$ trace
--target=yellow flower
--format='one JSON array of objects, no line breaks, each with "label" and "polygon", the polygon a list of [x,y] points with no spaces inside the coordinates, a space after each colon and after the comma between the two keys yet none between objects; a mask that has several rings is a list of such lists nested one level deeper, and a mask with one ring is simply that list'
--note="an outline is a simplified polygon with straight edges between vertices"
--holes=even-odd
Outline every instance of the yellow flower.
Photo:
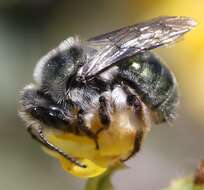
[{"label": "yellow flower", "polygon": [[[99,150],[96,149],[95,142],[87,136],[76,135],[74,134],[51,130],[46,130],[45,134],[48,140],[56,146],[60,148],[65,152],[70,155],[78,159],[81,163],[86,165],[86,168],[82,168],[72,163],[61,156],[57,153],[46,149],[46,152],[59,160],[64,170],[76,176],[84,178],[93,177],[97,176],[103,173],[110,167],[117,163],[126,158],[130,155],[134,148],[135,140],[135,136],[137,132],[137,127],[144,127],[144,129],[147,129],[147,121],[145,117],[138,119],[132,109],[123,110],[123,111],[112,113],[112,121],[110,126],[99,134],[98,139],[99,146]],[[95,117],[91,124],[91,130],[95,131],[100,128],[103,127],[100,123],[98,117]]]}]

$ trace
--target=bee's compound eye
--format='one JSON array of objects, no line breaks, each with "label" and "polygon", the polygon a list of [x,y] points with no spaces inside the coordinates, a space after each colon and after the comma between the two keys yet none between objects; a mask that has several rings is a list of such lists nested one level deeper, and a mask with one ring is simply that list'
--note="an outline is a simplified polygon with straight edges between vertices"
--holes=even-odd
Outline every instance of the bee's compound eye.
[{"label": "bee's compound eye", "polygon": [[52,117],[57,117],[62,118],[63,115],[64,117],[64,114],[62,110],[57,107],[53,106],[50,106],[49,109],[49,115],[54,116]]},{"label": "bee's compound eye", "polygon": [[66,114],[59,108],[55,106],[49,106],[48,108],[42,107],[35,107],[29,110],[28,110],[32,116],[33,117],[38,120],[42,122],[47,125],[56,126],[67,125],[68,127],[69,123],[69,119],[68,115],[64,115]]}]

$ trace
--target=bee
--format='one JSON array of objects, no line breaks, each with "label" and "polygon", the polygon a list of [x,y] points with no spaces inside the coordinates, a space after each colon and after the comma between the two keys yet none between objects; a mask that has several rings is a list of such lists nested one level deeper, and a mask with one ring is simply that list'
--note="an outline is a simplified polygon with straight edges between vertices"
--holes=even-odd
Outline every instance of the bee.
[{"label": "bee", "polygon": [[[74,134],[87,136],[95,141],[96,149],[100,149],[100,145],[97,140],[98,135],[103,131],[108,129],[113,119],[113,114],[119,110],[126,110],[127,107],[131,107],[135,117],[140,119],[144,119],[144,115],[143,104],[147,107],[153,122],[157,124],[164,122],[170,122],[174,119],[178,102],[178,96],[176,79],[174,75],[156,55],[149,51],[155,48],[173,43],[193,28],[196,24],[193,19],[186,17],[181,17],[167,16],[165,17],[160,17],[141,23],[121,28],[112,32],[97,36],[86,40],[82,40],[78,37],[71,37],[62,42],[58,47],[52,50],[39,61],[34,71],[34,76],[35,84],[30,84],[25,87],[21,94],[20,105],[20,115],[27,125],[27,129],[32,137],[47,148],[58,153],[73,163],[80,167],[87,167],[71,155],[69,155],[58,147],[49,142],[44,134],[44,129],[52,129]],[[144,126],[138,129],[135,138],[135,147],[129,158],[140,150],[141,142],[143,139],[145,131]],[[97,116],[102,127],[95,132],[91,130],[90,123]]]}]

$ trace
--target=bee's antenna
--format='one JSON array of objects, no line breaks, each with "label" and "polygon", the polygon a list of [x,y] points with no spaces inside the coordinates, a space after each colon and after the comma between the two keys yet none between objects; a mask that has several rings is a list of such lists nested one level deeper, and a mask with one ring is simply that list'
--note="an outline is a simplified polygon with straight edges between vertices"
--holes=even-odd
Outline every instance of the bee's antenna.
[{"label": "bee's antenna", "polygon": [[37,133],[37,135],[34,133],[32,129],[33,129],[32,124],[27,127],[27,130],[32,137],[34,139],[41,144],[47,148],[58,153],[65,158],[71,162],[82,168],[86,168],[87,166],[83,164],[82,164],[76,159],[68,155],[62,150],[49,142],[48,141],[45,137],[43,133],[43,131],[41,127],[35,128],[35,129]]}]

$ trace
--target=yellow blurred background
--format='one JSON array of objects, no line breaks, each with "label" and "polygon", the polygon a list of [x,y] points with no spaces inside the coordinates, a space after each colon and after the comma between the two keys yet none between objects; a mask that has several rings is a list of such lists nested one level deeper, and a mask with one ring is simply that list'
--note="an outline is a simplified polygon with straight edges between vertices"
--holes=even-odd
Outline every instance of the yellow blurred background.
[{"label": "yellow blurred background", "polygon": [[122,26],[131,24],[151,18],[163,15],[190,16],[198,22],[198,26],[180,42],[167,48],[161,48],[156,51],[176,74],[179,86],[181,103],[178,112],[178,117],[172,127],[165,125],[161,127],[154,127],[148,136],[141,152],[126,164],[131,168],[120,172],[114,176],[114,183],[117,190],[158,190],[168,185],[172,179],[192,173],[198,161],[204,158],[204,103],[203,99],[204,93],[204,0],[174,0],[168,1],[154,0],[145,0],[141,1],[133,0],[31,0],[0,0],[0,98],[0,117],[1,121],[0,128],[0,189],[14,190],[18,189],[25,190],[82,190],[85,181],[74,177],[64,172],[57,161],[43,153],[38,144],[31,139],[26,132],[23,124],[17,115],[19,92],[25,84],[32,82],[32,72],[38,59],[61,41],[69,36],[77,34],[86,38],[118,28]]}]

